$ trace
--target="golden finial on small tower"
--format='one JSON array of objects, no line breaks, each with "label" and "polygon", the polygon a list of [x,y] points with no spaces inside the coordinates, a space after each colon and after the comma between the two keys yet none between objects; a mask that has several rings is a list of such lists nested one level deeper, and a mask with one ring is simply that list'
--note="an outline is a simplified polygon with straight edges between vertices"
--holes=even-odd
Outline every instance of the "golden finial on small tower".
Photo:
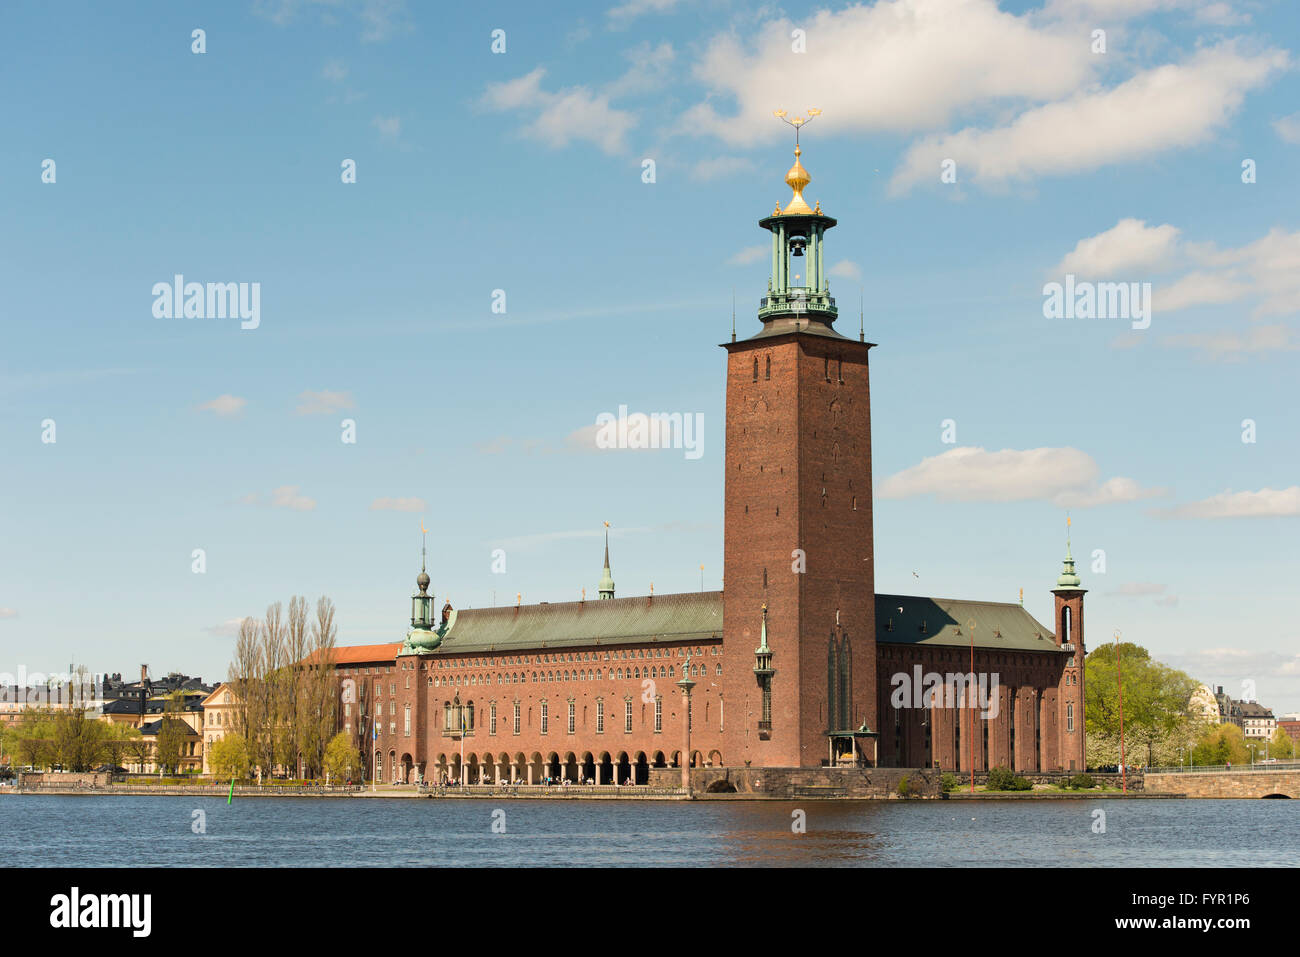
[{"label": "golden finial on small tower", "polygon": [[808,206],[802,195],[802,191],[810,183],[810,176],[800,162],[801,150],[799,143],[799,132],[802,127],[822,113],[821,109],[809,108],[807,118],[800,117],[788,118],[785,110],[774,111],[775,116],[796,129],[795,162],[786,175],[785,182],[792,188],[793,194],[782,215],[807,215],[820,214],[820,207],[815,211]]}]

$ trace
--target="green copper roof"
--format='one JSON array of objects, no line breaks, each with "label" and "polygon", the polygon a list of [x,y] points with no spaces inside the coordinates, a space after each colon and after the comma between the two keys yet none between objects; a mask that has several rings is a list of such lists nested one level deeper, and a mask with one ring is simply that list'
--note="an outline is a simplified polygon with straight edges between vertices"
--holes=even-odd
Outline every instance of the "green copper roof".
[{"label": "green copper roof", "polygon": [[[440,653],[524,653],[567,648],[721,639],[723,623],[722,591],[587,601],[455,610],[435,652]],[[966,647],[970,641],[968,622],[975,621],[975,643],[978,648],[1056,652],[1053,632],[1016,604],[882,594],[876,596],[877,641],[884,644],[919,644]]]},{"label": "green copper roof", "polygon": [[1019,604],[987,602],[882,594],[876,596],[877,639],[879,643],[969,646],[971,631],[967,623],[973,621],[976,648],[1036,651],[1056,651],[1054,633],[1035,619]]},{"label": "green copper roof", "polygon": [[1063,570],[1057,581],[1057,589],[1080,589],[1081,581],[1075,570],[1075,564],[1070,551],[1070,544],[1067,538],[1067,555],[1063,563]]},{"label": "green copper roof", "polygon": [[638,643],[721,639],[722,629],[722,592],[702,592],[574,602],[454,610],[438,651],[442,653],[519,653],[564,648]]},{"label": "green copper roof", "polygon": [[613,599],[615,592],[615,584],[612,578],[609,556],[608,535],[608,529],[606,531],[604,563],[602,576],[598,584],[598,592],[601,599]]}]

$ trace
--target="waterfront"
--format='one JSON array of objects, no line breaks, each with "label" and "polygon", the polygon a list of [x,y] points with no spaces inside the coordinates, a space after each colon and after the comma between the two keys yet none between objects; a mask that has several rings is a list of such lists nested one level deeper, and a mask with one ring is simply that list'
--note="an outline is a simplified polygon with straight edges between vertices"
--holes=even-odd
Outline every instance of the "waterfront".
[{"label": "waterfront", "polygon": [[[224,797],[80,796],[31,795],[0,801],[7,866],[433,866],[562,867],[757,866],[888,866],[1279,867],[1300,865],[1299,805],[1294,801],[1194,800],[1125,801],[1108,799],[1055,801],[803,802],[592,802],[369,799],[364,801],[296,799],[225,801]],[[806,813],[806,833],[793,833],[794,811]],[[1097,810],[1105,812],[1105,833],[1094,833]]]}]

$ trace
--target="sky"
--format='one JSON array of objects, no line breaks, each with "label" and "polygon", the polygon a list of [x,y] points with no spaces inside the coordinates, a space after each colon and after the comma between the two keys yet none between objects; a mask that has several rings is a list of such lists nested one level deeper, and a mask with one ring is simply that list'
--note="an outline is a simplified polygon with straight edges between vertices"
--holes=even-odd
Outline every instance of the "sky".
[{"label": "sky", "polygon": [[[769,270],[768,235],[756,223],[787,197],[793,135],[772,113],[824,111],[801,132],[808,196],[839,221],[825,242],[841,332],[856,334],[859,308],[871,351],[877,590],[1015,602],[1048,622],[1068,529],[1085,588],[1088,647],[1122,636],[1199,679],[1285,712],[1300,711],[1298,364],[1300,293],[1300,7],[1283,0],[897,0],[831,5],[629,0],[614,3],[430,5],[387,0],[261,0],[251,3],[57,4],[9,3],[0,17],[0,209],[0,672],[153,670],[224,679],[239,619],[298,594],[336,603],[342,645],[402,640],[425,526],[433,593],[462,607],[596,597],[606,520],[619,596],[721,588],[725,339],[753,334]],[[597,448],[595,422],[628,413],[680,413],[702,422],[699,450]],[[185,283],[246,283],[246,318],[172,314],[160,300],[179,274]],[[1051,284],[1136,283],[1134,301],[1099,318],[1050,309]]]}]

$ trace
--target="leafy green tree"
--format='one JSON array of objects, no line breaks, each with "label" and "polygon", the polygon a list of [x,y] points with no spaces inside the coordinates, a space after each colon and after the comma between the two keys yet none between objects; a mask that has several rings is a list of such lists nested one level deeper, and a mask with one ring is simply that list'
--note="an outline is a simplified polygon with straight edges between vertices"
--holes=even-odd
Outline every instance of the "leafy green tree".
[{"label": "leafy green tree", "polygon": [[243,778],[248,776],[250,761],[245,740],[237,734],[229,734],[214,743],[209,752],[208,764],[217,778]]},{"label": "leafy green tree", "polygon": [[55,732],[53,712],[47,709],[27,709],[13,729],[14,752],[20,765],[38,768],[46,768],[56,763],[55,742]]},{"label": "leafy green tree", "polygon": [[[1133,643],[1121,643],[1119,648],[1123,682],[1123,727],[1127,763],[1153,765],[1177,760],[1173,756],[1179,746],[1188,747],[1202,731],[1203,721],[1191,708],[1191,696],[1200,684],[1188,675],[1152,659],[1147,650]],[[1119,690],[1115,644],[1102,644],[1087,655],[1085,663],[1085,724],[1089,742],[1088,764],[1117,763],[1120,726]]]},{"label": "leafy green tree", "polygon": [[332,783],[340,783],[349,778],[355,779],[359,776],[360,756],[358,749],[352,745],[349,736],[346,732],[338,732],[329,742],[325,751],[324,764]]},{"label": "leafy green tree", "polygon": [[1195,745],[1192,752],[1192,763],[1198,766],[1221,766],[1231,763],[1241,765],[1248,764],[1250,759],[1242,730],[1233,724],[1220,724],[1209,728]]},{"label": "leafy green tree", "polygon": [[66,770],[81,772],[89,771],[103,762],[106,755],[106,740],[110,731],[106,724],[88,715],[84,708],[74,707],[56,713],[53,719],[54,733],[54,749],[57,760]]},{"label": "leafy green tree", "polygon": [[117,723],[109,724],[104,744],[107,759],[114,767],[123,766],[126,758],[133,751],[133,742],[141,737],[139,730],[129,725]]}]

